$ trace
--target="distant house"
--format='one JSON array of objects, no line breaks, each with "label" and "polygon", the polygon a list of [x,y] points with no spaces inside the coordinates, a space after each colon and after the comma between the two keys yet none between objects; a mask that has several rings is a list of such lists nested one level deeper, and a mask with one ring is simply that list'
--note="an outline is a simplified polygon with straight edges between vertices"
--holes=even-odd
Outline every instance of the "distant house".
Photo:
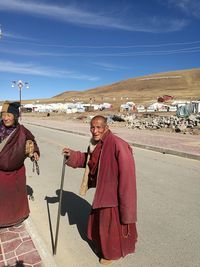
[{"label": "distant house", "polygon": [[164,105],[165,104],[161,103],[156,102],[154,103],[153,103],[149,106],[147,108],[147,112],[152,112],[160,110]]},{"label": "distant house", "polygon": [[126,102],[126,103],[121,105],[120,108],[120,110],[121,112],[126,111],[135,111],[136,110],[135,107],[135,103],[133,102]]},{"label": "distant house", "polygon": [[157,102],[166,102],[174,99],[174,97],[169,95],[166,95],[158,97]]},{"label": "distant house", "polygon": [[192,101],[193,106],[194,108],[193,112],[196,113],[200,113],[200,100],[195,100],[197,101]]},{"label": "distant house", "polygon": [[92,105],[84,105],[84,107],[86,112],[94,111],[94,106]]},{"label": "distant house", "polygon": [[137,112],[145,112],[146,110],[144,106],[143,105],[139,105],[135,108],[137,108]]}]

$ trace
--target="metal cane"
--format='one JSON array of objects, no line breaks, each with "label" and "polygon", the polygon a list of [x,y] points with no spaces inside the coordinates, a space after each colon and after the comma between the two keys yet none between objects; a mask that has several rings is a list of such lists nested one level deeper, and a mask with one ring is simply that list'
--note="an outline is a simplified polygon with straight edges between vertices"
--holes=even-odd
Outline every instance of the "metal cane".
[{"label": "metal cane", "polygon": [[61,208],[62,197],[63,189],[64,179],[65,173],[65,169],[66,155],[64,155],[63,160],[62,170],[61,181],[60,189],[59,202],[58,208],[57,219],[56,229],[55,242],[53,251],[53,255],[55,255],[57,250],[58,235],[59,229],[60,218]]}]

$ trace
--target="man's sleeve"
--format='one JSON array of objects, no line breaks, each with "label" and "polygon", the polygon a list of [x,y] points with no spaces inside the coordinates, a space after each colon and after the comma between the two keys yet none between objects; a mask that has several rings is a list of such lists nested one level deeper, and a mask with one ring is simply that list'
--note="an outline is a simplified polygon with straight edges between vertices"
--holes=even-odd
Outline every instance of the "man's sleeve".
[{"label": "man's sleeve", "polygon": [[117,149],[117,157],[119,172],[118,189],[119,205],[120,219],[122,224],[127,224],[136,222],[137,218],[137,200],[136,183],[135,162],[133,156],[131,147],[126,142],[122,143],[120,142]]},{"label": "man's sleeve", "polygon": [[88,153],[84,153],[79,151],[70,150],[70,156],[66,161],[66,165],[71,167],[74,168],[84,168],[86,164],[87,154]]}]

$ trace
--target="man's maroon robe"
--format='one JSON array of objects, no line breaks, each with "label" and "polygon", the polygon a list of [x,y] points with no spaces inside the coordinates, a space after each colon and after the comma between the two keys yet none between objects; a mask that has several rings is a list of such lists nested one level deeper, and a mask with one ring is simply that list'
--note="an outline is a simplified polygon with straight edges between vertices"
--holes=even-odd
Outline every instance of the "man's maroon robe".
[{"label": "man's maroon robe", "polygon": [[[103,258],[111,260],[119,259],[135,251],[135,244],[137,240],[136,219],[137,221],[137,198],[136,185],[135,164],[131,148],[128,143],[117,136],[108,131],[99,142],[92,154],[100,153],[100,156],[96,155],[91,155],[90,159],[94,162],[87,162],[91,173],[92,166],[96,164],[94,159],[98,159],[98,170],[94,169],[94,175],[89,174],[88,186],[95,184],[96,189],[92,205],[92,208],[88,223],[88,238],[94,242],[101,252]],[[67,165],[74,168],[86,166],[87,153],[83,153],[79,151],[70,150],[70,156],[66,162]],[[96,173],[96,182],[91,183],[90,178],[94,178]],[[97,148],[100,144],[101,150],[99,153]]]},{"label": "man's maroon robe", "polygon": [[135,244],[137,241],[137,234],[136,223],[127,224],[125,225],[121,224],[119,216],[119,212],[118,207],[109,207],[107,208],[92,209],[92,210],[89,216],[87,235],[90,240],[92,240],[101,253],[101,257],[111,260],[116,260],[129,254],[135,252]]}]

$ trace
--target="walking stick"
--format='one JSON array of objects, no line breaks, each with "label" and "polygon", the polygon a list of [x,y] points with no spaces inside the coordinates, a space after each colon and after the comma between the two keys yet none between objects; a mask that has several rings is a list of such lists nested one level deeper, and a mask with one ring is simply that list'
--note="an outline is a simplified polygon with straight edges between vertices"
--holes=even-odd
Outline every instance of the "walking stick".
[{"label": "walking stick", "polygon": [[58,235],[59,229],[60,218],[61,208],[62,197],[63,189],[64,180],[65,172],[65,167],[66,155],[64,155],[63,160],[62,170],[61,181],[60,188],[59,203],[58,207],[57,220],[56,229],[55,242],[53,250],[53,255],[55,255],[57,250]]}]

